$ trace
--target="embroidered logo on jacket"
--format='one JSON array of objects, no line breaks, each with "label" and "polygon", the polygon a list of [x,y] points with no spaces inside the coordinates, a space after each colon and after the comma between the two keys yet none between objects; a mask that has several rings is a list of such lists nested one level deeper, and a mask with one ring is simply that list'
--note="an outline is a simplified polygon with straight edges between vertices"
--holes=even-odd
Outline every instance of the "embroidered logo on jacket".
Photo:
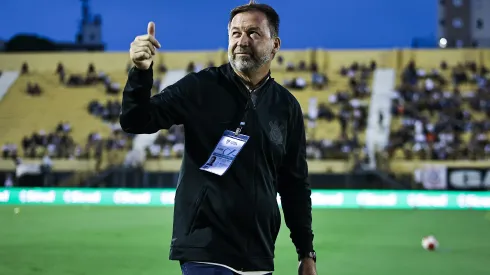
[{"label": "embroidered logo on jacket", "polygon": [[283,137],[282,131],[284,128],[284,126],[279,124],[277,121],[271,121],[269,122],[270,130],[269,135],[272,142],[273,142],[277,145],[282,145],[283,143],[284,138]]}]

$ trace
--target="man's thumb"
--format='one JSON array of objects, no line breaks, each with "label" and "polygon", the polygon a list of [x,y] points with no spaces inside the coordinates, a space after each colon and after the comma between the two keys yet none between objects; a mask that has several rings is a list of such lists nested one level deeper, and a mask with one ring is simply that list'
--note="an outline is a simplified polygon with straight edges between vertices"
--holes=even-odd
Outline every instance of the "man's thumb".
[{"label": "man's thumb", "polygon": [[155,23],[153,22],[149,22],[148,25],[147,31],[149,35],[154,36],[155,36]]}]

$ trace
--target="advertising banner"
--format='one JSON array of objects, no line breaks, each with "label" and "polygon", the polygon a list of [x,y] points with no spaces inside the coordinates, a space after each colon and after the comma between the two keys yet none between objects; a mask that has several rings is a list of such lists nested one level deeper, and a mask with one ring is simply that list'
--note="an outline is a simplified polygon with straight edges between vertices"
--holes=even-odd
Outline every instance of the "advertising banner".
[{"label": "advertising banner", "polygon": [[430,190],[443,190],[447,189],[447,167],[440,165],[428,165],[416,172],[420,173],[418,176],[416,173],[416,177],[420,177],[419,182],[421,182],[425,189]]},{"label": "advertising banner", "polygon": [[490,190],[490,166],[488,169],[482,168],[447,168],[447,173],[448,189],[457,190]]},{"label": "advertising banner", "polygon": [[[371,191],[351,190],[347,191],[341,190],[313,190],[311,196],[313,208],[341,208],[406,209],[490,209],[490,192],[427,191]],[[120,205],[145,206],[174,206],[175,189],[86,189],[36,188],[32,189],[12,188],[1,188],[0,193],[0,205],[22,205],[26,204],[39,205],[95,205],[116,206]],[[280,205],[279,195],[277,199]]]}]

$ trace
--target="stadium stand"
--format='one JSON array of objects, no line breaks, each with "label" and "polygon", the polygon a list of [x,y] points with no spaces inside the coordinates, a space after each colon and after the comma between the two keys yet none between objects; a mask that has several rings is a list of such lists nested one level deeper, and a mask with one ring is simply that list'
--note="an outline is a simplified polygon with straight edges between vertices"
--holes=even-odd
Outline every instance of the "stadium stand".
[{"label": "stadium stand", "polygon": [[443,54],[424,51],[419,51],[415,57],[407,55],[399,74],[399,80],[392,112],[395,118],[392,124],[391,139],[388,150],[390,157],[395,159],[444,160],[482,160],[487,158],[490,152],[490,146],[488,141],[490,126],[488,119],[489,113],[487,109],[488,93],[490,86],[488,70],[476,49]]},{"label": "stadium stand", "polygon": [[[373,84],[376,80],[374,72],[379,68],[387,68],[396,71],[397,79],[396,95],[393,104],[390,140],[387,149],[390,159],[452,159],[456,158],[481,159],[490,153],[488,138],[490,126],[485,120],[487,116],[488,66],[490,62],[490,53],[484,50],[401,50],[352,51],[293,50],[280,52],[272,67],[273,78],[290,89],[302,106],[307,127],[308,158],[312,160],[337,160],[343,163],[364,162],[366,155],[366,132]],[[0,68],[3,72],[21,71],[20,75],[0,102],[0,120],[3,126],[0,135],[4,158],[20,157],[25,159],[42,158],[47,154],[54,159],[97,159],[100,167],[123,163],[133,145],[133,137],[120,132],[117,118],[120,108],[121,91],[125,82],[129,62],[125,53],[58,53],[54,54],[0,54]],[[219,65],[226,62],[226,53],[222,51],[208,52],[164,52],[159,54],[155,66],[155,92],[161,90],[166,74],[176,70],[197,71],[211,65]],[[183,127],[177,125],[168,131],[161,131],[146,151],[149,160],[178,159],[181,155],[184,141]],[[437,151],[442,142],[449,144],[444,151]]]}]

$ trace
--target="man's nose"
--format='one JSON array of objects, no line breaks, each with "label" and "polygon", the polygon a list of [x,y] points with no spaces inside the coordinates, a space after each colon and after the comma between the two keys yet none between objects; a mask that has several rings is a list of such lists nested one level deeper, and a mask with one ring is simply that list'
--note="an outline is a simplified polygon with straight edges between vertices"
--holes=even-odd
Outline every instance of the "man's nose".
[{"label": "man's nose", "polygon": [[241,36],[238,41],[238,46],[244,47],[248,47],[249,46],[250,38],[249,39],[248,35],[245,34],[241,35]]}]

